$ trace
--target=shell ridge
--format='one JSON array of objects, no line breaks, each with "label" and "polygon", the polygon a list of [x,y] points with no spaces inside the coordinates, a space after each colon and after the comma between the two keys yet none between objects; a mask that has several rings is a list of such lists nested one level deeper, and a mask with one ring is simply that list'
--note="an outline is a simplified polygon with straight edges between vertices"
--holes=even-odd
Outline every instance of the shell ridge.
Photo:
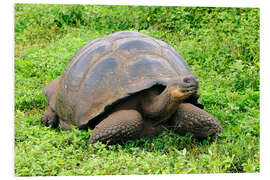
[{"label": "shell ridge", "polygon": [[[83,73],[82,80],[80,82],[78,92],[79,96],[78,99],[82,98],[81,97],[80,93],[82,88],[82,86],[86,80],[86,76],[87,76],[89,72],[92,68],[93,67],[99,62],[99,60],[108,55],[112,53],[112,50],[109,51],[105,53],[100,56],[96,57],[93,59],[92,60],[89,66],[84,74]],[[76,117],[77,108],[78,102],[77,102],[74,108],[75,110],[74,117]],[[75,120],[76,122],[76,124],[78,124],[77,120]]]},{"label": "shell ridge", "polygon": [[[90,41],[89,45],[88,42],[84,47],[80,49],[78,53],[77,53],[72,57],[71,61],[67,66],[65,70],[65,74],[68,74],[69,73],[72,66],[79,60],[82,55],[86,52],[94,45],[98,42],[102,41],[104,39],[102,38],[97,38],[99,39],[95,39],[91,41]],[[61,82],[64,83],[66,81],[67,75],[65,77],[64,75]],[[63,83],[62,85],[64,85]],[[97,41],[94,41],[95,40]]]},{"label": "shell ridge", "polygon": [[168,48],[161,45],[155,38],[149,37],[149,39],[150,39],[156,43],[156,45],[157,43],[159,47],[161,51],[162,52],[158,55],[160,56],[166,60],[167,60],[167,61],[173,70],[180,76],[181,75],[180,71],[181,72],[179,68],[175,62],[174,62],[170,59],[165,57],[164,54],[164,50],[163,50],[164,48],[169,50]]},{"label": "shell ridge", "polygon": [[153,53],[146,52],[142,52],[145,54],[140,54],[138,55],[133,57],[132,59],[137,59],[139,57],[147,55],[154,56],[160,56],[165,60],[167,60],[165,61],[169,63],[168,64],[172,70],[173,70],[180,76],[181,74],[179,70],[179,68],[177,71],[176,66],[178,69],[177,63],[176,65],[173,61],[172,63],[172,60],[165,57],[161,54],[156,53],[152,52]]}]

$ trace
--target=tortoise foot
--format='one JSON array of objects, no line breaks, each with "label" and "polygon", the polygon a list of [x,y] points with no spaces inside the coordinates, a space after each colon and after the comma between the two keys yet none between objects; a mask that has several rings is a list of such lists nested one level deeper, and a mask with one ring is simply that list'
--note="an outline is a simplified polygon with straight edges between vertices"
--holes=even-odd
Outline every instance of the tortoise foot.
[{"label": "tortoise foot", "polygon": [[57,128],[59,124],[59,122],[57,114],[49,107],[48,108],[46,112],[42,117],[41,119],[41,123],[48,127],[55,128]]},{"label": "tortoise foot", "polygon": [[215,137],[220,133],[223,131],[221,126],[217,119],[213,116],[207,112],[189,103],[183,103],[181,104],[180,104],[178,109],[176,113],[171,119],[169,122],[170,124],[169,126],[177,133],[181,135],[184,135],[188,133],[192,133],[197,139],[204,139],[208,137],[214,138]]},{"label": "tortoise foot", "polygon": [[134,139],[139,138],[143,129],[143,121],[141,115],[137,111],[133,110],[122,110],[115,112],[98,124],[94,129],[89,140],[89,144],[92,144],[98,141],[99,141],[105,144],[113,144],[120,143],[125,141]]}]

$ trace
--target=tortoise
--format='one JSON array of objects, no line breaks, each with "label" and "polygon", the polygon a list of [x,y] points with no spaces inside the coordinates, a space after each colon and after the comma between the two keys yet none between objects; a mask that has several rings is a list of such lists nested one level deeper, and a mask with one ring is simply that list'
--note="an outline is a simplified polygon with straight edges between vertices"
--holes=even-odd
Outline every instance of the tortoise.
[{"label": "tortoise", "polygon": [[188,133],[192,133],[197,138],[215,137],[218,133],[222,132],[222,127],[215,117],[203,110],[203,106],[200,102],[200,96],[198,92],[198,77],[191,72],[187,64],[183,58],[173,47],[162,41],[135,31],[120,31],[101,38],[95,39],[89,42],[75,54],[69,62],[62,74],[46,86],[43,91],[49,103],[49,107],[41,119],[42,124],[53,128],[57,128],[59,124],[65,130],[71,130],[73,125],[82,128],[92,128],[93,130],[89,139],[88,143],[92,144],[98,141],[109,144],[119,143],[144,137],[153,137],[163,130],[171,130],[181,135]]}]

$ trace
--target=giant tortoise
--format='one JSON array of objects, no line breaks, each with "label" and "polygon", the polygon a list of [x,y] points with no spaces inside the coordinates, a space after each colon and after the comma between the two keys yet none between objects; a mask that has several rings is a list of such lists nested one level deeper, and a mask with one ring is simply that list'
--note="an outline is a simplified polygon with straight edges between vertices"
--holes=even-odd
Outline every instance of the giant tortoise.
[{"label": "giant tortoise", "polygon": [[48,100],[49,106],[46,112],[41,118],[41,122],[47,126],[55,128],[59,125],[65,130],[71,129],[72,125],[83,128],[88,127],[93,128],[89,143],[101,142],[111,144],[123,142],[127,140],[133,140],[142,137],[153,137],[163,130],[168,129],[182,135],[187,133],[191,133],[198,138],[203,138],[215,136],[222,131],[220,123],[211,115],[203,110],[203,105],[199,102],[198,83],[198,79],[196,75],[192,74],[187,64],[179,53],[167,43],[135,31],[120,31],[101,38],[92,40],[88,43],[74,55],[68,64],[62,75],[58,77],[47,85],[44,89],[44,93]]}]

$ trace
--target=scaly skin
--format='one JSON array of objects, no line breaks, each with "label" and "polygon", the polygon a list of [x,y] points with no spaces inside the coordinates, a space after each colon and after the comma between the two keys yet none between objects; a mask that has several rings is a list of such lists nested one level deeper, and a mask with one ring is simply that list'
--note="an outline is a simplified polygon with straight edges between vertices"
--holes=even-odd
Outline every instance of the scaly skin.
[{"label": "scaly skin", "polygon": [[143,121],[141,115],[137,111],[133,110],[121,110],[113,113],[97,125],[94,129],[89,140],[89,143],[92,144],[98,141],[102,142],[103,143],[112,144],[117,143],[123,141],[134,139],[141,137],[142,132],[143,128]]},{"label": "scaly skin", "polygon": [[210,114],[207,112],[189,103],[183,103],[181,104],[180,104],[177,111],[172,117],[169,121],[169,127],[177,133],[181,135],[183,135],[187,133],[193,133],[196,138],[201,139],[205,138],[209,136],[213,137],[222,132],[222,128],[220,124],[215,117]]}]

